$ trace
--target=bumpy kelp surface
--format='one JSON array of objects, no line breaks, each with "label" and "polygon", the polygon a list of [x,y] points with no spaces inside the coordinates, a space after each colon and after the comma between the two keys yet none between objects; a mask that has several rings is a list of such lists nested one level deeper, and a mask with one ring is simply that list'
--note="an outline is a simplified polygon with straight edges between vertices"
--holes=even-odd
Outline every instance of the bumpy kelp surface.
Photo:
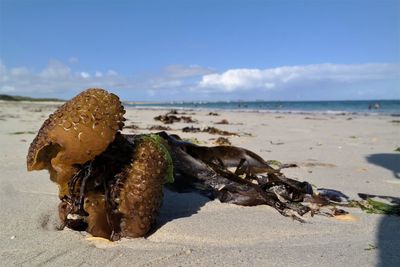
[{"label": "bumpy kelp surface", "polygon": [[276,209],[281,214],[303,222],[303,215],[307,213],[329,216],[341,215],[347,213],[336,207],[359,207],[371,213],[400,215],[399,202],[389,197],[393,205],[383,203],[372,199],[374,196],[363,194],[359,196],[365,200],[357,201],[351,200],[341,192],[330,189],[315,189],[308,183],[288,178],[281,172],[281,168],[296,167],[292,164],[284,164],[274,161],[266,161],[258,155],[246,149],[229,145],[210,147],[197,145],[183,140],[178,135],[170,135],[165,132],[143,135],[122,135],[124,109],[117,96],[100,89],[88,89],[75,97],[62,106],[44,122],[28,151],[27,166],[29,171],[45,169],[49,171],[51,180],[59,185],[59,215],[62,225],[78,231],[86,231],[94,236],[115,240],[125,237],[142,237],[148,233],[155,221],[162,202],[164,185],[176,192],[196,191],[212,199],[217,198],[222,202],[246,206],[268,205]]},{"label": "bumpy kelp surface", "polygon": [[123,126],[123,115],[125,112],[118,97],[101,89],[88,89],[75,97],[63,105],[44,122],[37,135],[31,144],[28,152],[27,161],[27,167],[29,171],[34,170],[48,169],[50,173],[50,178],[59,185],[60,192],[59,193],[61,197],[67,194],[67,184],[70,178],[78,171],[76,165],[83,164],[104,151],[114,139],[115,135]]},{"label": "bumpy kelp surface", "polygon": [[69,194],[62,198],[59,208],[60,218],[64,225],[75,230],[85,230],[95,236],[103,237],[112,240],[117,240],[123,237],[142,237],[149,231],[157,216],[163,197],[163,186],[165,182],[171,179],[168,175],[172,167],[165,150],[159,142],[150,136],[134,136],[129,139],[118,133],[116,138],[104,152],[80,167],[76,175],[72,177],[68,185]]}]

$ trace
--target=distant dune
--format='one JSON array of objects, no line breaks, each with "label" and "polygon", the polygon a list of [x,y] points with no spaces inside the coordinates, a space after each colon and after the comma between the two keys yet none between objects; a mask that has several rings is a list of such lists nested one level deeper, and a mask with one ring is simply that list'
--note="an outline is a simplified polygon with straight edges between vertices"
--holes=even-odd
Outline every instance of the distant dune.
[{"label": "distant dune", "polygon": [[15,96],[3,94],[0,94],[0,100],[7,101],[23,101],[42,102],[64,102],[65,100],[54,98],[36,98],[21,96]]}]

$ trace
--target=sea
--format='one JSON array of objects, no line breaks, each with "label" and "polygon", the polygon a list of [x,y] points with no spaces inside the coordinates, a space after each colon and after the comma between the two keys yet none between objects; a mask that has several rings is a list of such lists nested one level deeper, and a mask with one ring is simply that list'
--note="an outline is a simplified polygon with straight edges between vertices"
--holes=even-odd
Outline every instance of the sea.
[{"label": "sea", "polygon": [[357,101],[226,101],[208,102],[204,101],[184,102],[147,103],[127,103],[126,105],[131,107],[138,108],[168,109],[180,109],[225,110],[248,111],[279,113],[309,113],[346,114],[387,115],[400,116],[400,100],[361,100]]}]

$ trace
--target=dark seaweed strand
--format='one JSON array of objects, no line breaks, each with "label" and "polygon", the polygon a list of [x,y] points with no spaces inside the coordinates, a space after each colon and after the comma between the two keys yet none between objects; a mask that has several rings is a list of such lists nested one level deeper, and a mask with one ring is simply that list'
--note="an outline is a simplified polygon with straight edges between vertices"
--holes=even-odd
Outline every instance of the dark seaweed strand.
[{"label": "dark seaweed strand", "polygon": [[[84,202],[85,194],[87,190],[87,183],[92,176],[93,162],[94,161],[90,161],[86,163],[81,167],[81,168],[72,178],[68,183],[68,187],[70,195],[70,198],[75,207],[77,207],[77,212],[75,213],[83,216],[87,216],[88,214],[84,209]],[[78,196],[76,193],[76,186],[78,183],[80,184]]]},{"label": "dark seaweed strand", "polygon": [[[224,166],[224,164],[216,158],[210,158],[206,160],[196,158],[185,150],[187,143],[173,137],[164,132],[161,132],[157,134],[169,142],[171,153],[178,158],[182,156],[178,153],[183,153],[194,160],[200,162],[209,168],[211,172],[208,177],[202,178],[197,175],[196,177],[205,185],[211,187],[222,202],[227,202],[226,197],[222,192],[225,191],[229,192],[234,197],[229,199],[230,203],[234,203],[240,205],[253,205],[266,204],[271,206],[278,210],[284,216],[293,216],[286,213],[284,209],[290,209],[296,211],[300,214],[304,214],[309,209],[305,207],[292,207],[295,206],[290,204],[291,208],[284,203],[280,201],[274,193],[267,190],[263,190],[261,186],[253,184],[250,180],[244,179],[227,170]],[[246,177],[253,179],[258,176],[256,176],[251,173],[252,168],[250,168],[244,164],[246,160],[241,159],[237,167],[239,173],[246,171]],[[180,170],[179,165],[174,170]],[[244,185],[249,189],[243,189]],[[240,199],[241,195],[246,199]],[[175,164],[179,164],[181,162],[175,162]],[[185,170],[182,175],[186,175]],[[301,221],[301,220],[296,217],[294,218]],[[216,173],[213,176],[212,172]]]},{"label": "dark seaweed strand", "polygon": [[[279,200],[276,195],[272,192],[263,190],[260,186],[253,184],[251,181],[243,179],[231,172],[220,166],[210,162],[211,163],[207,163],[210,167],[220,175],[227,178],[232,181],[237,183],[246,185],[256,190],[264,199],[266,204],[273,207],[281,213],[282,215],[291,217],[299,221],[303,222],[305,221],[295,216],[286,213],[286,209],[292,210],[296,212],[302,216],[310,210],[309,208],[299,203],[294,204],[289,202],[285,203]],[[252,174],[248,173],[250,175]]]},{"label": "dark seaweed strand", "polygon": [[280,201],[279,201],[275,195],[265,191],[251,182],[252,181],[245,180],[239,177],[227,170],[213,163],[209,162],[210,163],[207,163],[212,169],[220,175],[229,179],[230,180],[239,184],[243,184],[255,189],[259,194],[263,196],[265,203],[266,204],[273,207],[279,211],[281,214],[286,207],[286,205]]},{"label": "dark seaweed strand", "polygon": [[[88,215],[84,208],[84,204],[86,196],[86,192],[93,190],[98,191],[105,195],[107,207],[108,208],[113,211],[116,209],[116,204],[111,196],[114,185],[124,183],[120,180],[125,175],[118,175],[125,167],[131,163],[131,159],[128,155],[131,153],[133,145],[126,140],[122,135],[117,134],[115,139],[103,153],[97,156],[92,160],[87,162],[79,167],[79,170],[68,183],[70,198],[77,211],[76,214],[87,216]],[[112,190],[107,190],[108,186]]]}]

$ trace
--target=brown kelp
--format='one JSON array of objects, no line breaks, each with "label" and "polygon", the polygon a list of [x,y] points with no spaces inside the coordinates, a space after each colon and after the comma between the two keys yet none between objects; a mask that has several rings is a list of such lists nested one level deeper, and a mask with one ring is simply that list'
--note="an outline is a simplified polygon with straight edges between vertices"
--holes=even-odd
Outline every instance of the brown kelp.
[{"label": "brown kelp", "polygon": [[[27,164],[28,171],[45,169],[49,171],[51,180],[59,185],[59,215],[62,225],[77,230],[86,231],[95,236],[116,240],[122,237],[141,237],[147,234],[155,221],[162,201],[164,184],[170,189],[179,192],[196,191],[210,198],[217,198],[222,202],[246,206],[269,205],[282,214],[303,222],[302,216],[307,213],[333,216],[346,213],[334,206],[354,206],[356,202],[352,202],[341,192],[328,189],[315,189],[308,183],[295,180],[287,177],[281,172],[282,168],[295,167],[296,165],[265,160],[253,152],[243,148],[232,146],[206,147],[182,140],[179,136],[161,132],[155,134],[125,135],[120,132],[124,124],[124,109],[118,97],[101,89],[88,89],[64,104],[44,122],[28,151]],[[387,214],[398,214],[398,209],[367,200],[367,204],[359,207]],[[324,206],[333,206],[329,212],[319,210]]]},{"label": "brown kelp", "polygon": [[189,116],[177,116],[175,115],[182,114],[186,114],[184,113],[179,113],[175,110],[173,110],[163,115],[161,115],[154,117],[154,120],[160,121],[164,123],[165,124],[172,124],[175,122],[181,122],[181,121],[185,123],[197,123],[197,120],[191,118],[193,117]]},{"label": "brown kelp", "polygon": [[144,236],[149,230],[156,217],[162,198],[162,188],[165,181],[172,181],[172,161],[167,151],[156,135],[135,136],[128,141],[125,137],[118,132],[122,129],[124,110],[117,96],[100,89],[90,89],[83,92],[63,105],[45,121],[36,137],[31,144],[27,158],[27,164],[28,170],[48,169],[50,175],[50,179],[58,184],[60,197],[59,214],[63,226],[78,230],[85,230],[93,235],[115,240],[121,237],[135,237]]},{"label": "brown kelp", "polygon": [[44,122],[37,135],[30,145],[27,158],[27,167],[29,171],[45,169],[49,170],[50,174],[50,179],[59,185],[59,194],[61,198],[68,193],[67,184],[72,176],[76,174],[79,170],[76,166],[84,164],[103,152],[114,139],[117,132],[122,129],[124,120],[123,115],[125,112],[117,96],[100,89],[88,89],[64,104]]},{"label": "brown kelp", "polygon": [[162,190],[164,182],[172,180],[172,163],[167,152],[159,142],[157,137],[150,135],[141,135],[133,136],[129,139],[118,133],[115,140],[104,152],[82,166],[77,174],[72,177],[68,185],[69,194],[61,199],[59,208],[60,218],[65,226],[78,230],[85,230],[95,236],[99,236],[113,240],[117,240],[122,237],[140,237],[145,235],[150,229],[156,217],[161,204],[163,195]]},{"label": "brown kelp", "polygon": [[[300,217],[311,209],[301,204],[306,194],[313,195],[312,186],[306,182],[300,182],[286,177],[278,170],[273,168],[258,155],[248,150],[242,148],[231,146],[222,146],[210,147],[200,146],[180,140],[178,136],[169,135],[162,131],[159,135],[165,140],[173,161],[174,171],[174,183],[167,185],[170,189],[178,192],[197,191],[210,197],[216,197],[222,202],[230,203],[247,206],[251,206],[264,204],[272,206],[285,216],[290,216],[301,221]],[[229,170],[229,168],[235,168],[234,172]]]},{"label": "brown kelp", "polygon": [[[221,130],[217,128],[213,127],[207,127],[202,129],[197,127],[189,126],[191,127],[186,127],[182,128],[182,132],[189,132],[191,133],[204,132],[215,135],[232,136],[240,136],[238,135],[240,134],[227,131]],[[248,135],[250,134],[245,134]]]}]

